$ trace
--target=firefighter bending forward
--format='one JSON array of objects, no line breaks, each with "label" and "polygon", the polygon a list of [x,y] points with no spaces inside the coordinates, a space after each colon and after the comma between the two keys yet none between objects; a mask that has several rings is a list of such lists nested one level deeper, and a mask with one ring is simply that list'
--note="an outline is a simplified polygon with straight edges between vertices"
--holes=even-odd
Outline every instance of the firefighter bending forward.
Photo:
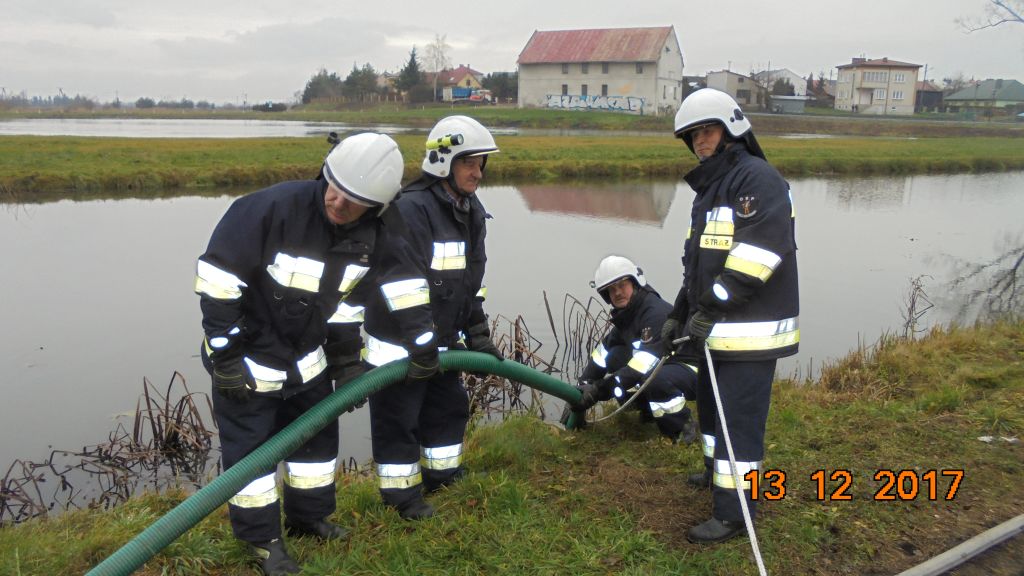
[{"label": "firefighter bending forward", "polygon": [[[699,164],[684,177],[696,194],[692,206],[689,231],[684,246],[684,282],[662,331],[662,342],[668,344],[687,335],[691,339],[682,345],[684,355],[698,353],[701,359],[697,392],[699,420],[704,446],[705,470],[688,478],[692,485],[713,488],[712,518],[688,530],[688,540],[698,543],[715,543],[734,537],[744,530],[744,522],[704,354],[705,341],[710,350],[726,421],[735,454],[738,478],[761,467],[764,454],[764,437],[776,360],[796,353],[799,341],[798,314],[798,283],[793,204],[787,182],[769,165],[751,130],[751,125],[732,97],[713,89],[701,89],[686,97],[675,117],[675,133],[699,159]],[[756,511],[748,480],[741,480],[752,516]]]},{"label": "firefighter bending forward", "polygon": [[[675,355],[655,374],[662,349],[661,329],[672,307],[646,280],[641,270],[628,258],[611,254],[600,262],[591,284],[606,303],[612,305],[611,328],[594,350],[579,380],[578,388],[581,392],[581,402],[573,407],[577,412],[577,421],[583,422],[581,413],[598,402],[614,398],[622,405],[635,394],[641,394],[631,405],[640,410],[644,420],[653,420],[661,433],[675,443],[692,443],[696,436],[696,426],[691,417],[691,411],[686,405],[687,398],[694,399],[697,375],[696,358],[684,362]],[[640,388],[649,377],[654,378],[641,393]]]},{"label": "firefighter bending forward", "polygon": [[[362,372],[359,326],[363,310],[346,300],[360,281],[384,282],[390,272],[378,266],[379,253],[393,224],[392,211],[383,212],[399,190],[404,164],[397,144],[386,135],[363,133],[342,140],[326,157],[319,179],[281,183],[236,199],[215,228],[205,253],[198,258],[195,290],[199,294],[205,335],[201,358],[212,377],[214,414],[218,424],[224,469],[231,467],[338,387]],[[283,492],[285,526],[291,534],[327,539],[343,539],[348,532],[327,519],[335,510],[335,474],[339,437],[336,419],[286,458]],[[251,545],[265,575],[294,574],[301,570],[288,553],[282,539],[275,464],[229,500],[229,515],[235,536]]]},{"label": "firefighter bending forward", "polygon": [[[428,136],[421,177],[405,187],[393,206],[407,226],[408,250],[420,270],[415,286],[429,287],[429,304],[414,308],[421,315],[416,329],[404,329],[387,314],[401,294],[386,294],[369,303],[366,310],[367,362],[375,367],[404,357],[410,349],[407,379],[370,396],[372,448],[382,499],[404,519],[415,520],[432,516],[435,509],[424,500],[424,491],[430,493],[459,479],[465,473],[462,464],[463,440],[469,414],[468,396],[457,371],[439,371],[439,351],[458,346],[462,338],[469,349],[503,358],[493,343],[482,305],[485,293],[482,283],[486,258],[485,243],[487,213],[475,194],[489,156],[499,151],[489,130],[467,116],[451,116],[438,121]],[[404,338],[413,338],[412,346]]]}]

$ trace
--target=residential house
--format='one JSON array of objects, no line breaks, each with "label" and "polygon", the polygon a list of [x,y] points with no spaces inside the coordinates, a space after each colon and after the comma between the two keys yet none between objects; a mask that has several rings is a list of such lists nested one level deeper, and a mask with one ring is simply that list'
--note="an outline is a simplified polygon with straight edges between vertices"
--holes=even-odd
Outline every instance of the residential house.
[{"label": "residential house", "polygon": [[519,107],[541,107],[583,110],[610,110],[641,114],[673,114],[681,102],[683,94],[683,58],[673,26],[663,27],[535,31],[519,56]]},{"label": "residential house", "polygon": [[918,81],[916,85],[915,108],[915,112],[934,112],[943,111],[943,93],[942,89],[929,80]]},{"label": "residential house", "polygon": [[980,112],[987,117],[1004,114],[1016,114],[1024,111],[1024,84],[1016,80],[1008,79],[988,79],[969,86],[945,97],[944,101],[949,111],[953,112],[968,111]]},{"label": "residential house", "polygon": [[892,60],[886,57],[879,59],[853,58],[850,64],[837,66],[838,73],[834,109],[864,114],[889,115],[912,115],[915,108],[916,87],[919,65]]},{"label": "residential house", "polygon": [[707,75],[707,87],[724,92],[732,97],[744,110],[751,111],[755,109],[764,109],[767,103],[767,90],[757,81],[753,77],[726,70],[710,72]]},{"label": "residential house", "polygon": [[[452,101],[460,91],[455,88],[467,89],[471,91],[481,88],[484,75],[468,66],[460,64],[457,68],[441,70],[437,75],[436,82],[437,97],[445,101]],[[435,81],[434,73],[425,73],[424,78],[426,83],[433,86]]]},{"label": "residential house", "polygon": [[778,80],[784,80],[793,86],[795,96],[807,96],[807,80],[791,70],[787,68],[763,71],[754,74],[753,78],[759,82],[762,86],[766,87],[770,94],[775,84]]}]

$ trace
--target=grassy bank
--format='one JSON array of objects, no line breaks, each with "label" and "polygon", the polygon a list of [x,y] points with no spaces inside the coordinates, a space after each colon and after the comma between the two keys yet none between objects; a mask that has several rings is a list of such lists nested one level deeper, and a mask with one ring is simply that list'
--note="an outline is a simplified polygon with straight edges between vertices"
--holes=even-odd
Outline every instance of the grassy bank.
[{"label": "grassy bank", "polygon": [[[30,202],[58,198],[159,196],[164,190],[184,188],[210,192],[225,186],[260,186],[283,180],[314,177],[328,148],[323,138],[230,139],[152,139],[0,136],[0,201]],[[869,138],[790,139],[764,136],[761,142],[773,164],[788,176],[918,174],[978,172],[1024,169],[1024,138],[901,139]],[[569,179],[679,177],[694,166],[696,161],[681,142],[669,137],[631,136],[614,137],[580,136],[507,136],[496,139],[503,152],[488,165],[488,184],[500,184],[519,180],[542,181]],[[418,135],[398,135],[406,162],[406,180],[419,173],[423,137]]]},{"label": "grassy bank", "polygon": [[[785,498],[763,504],[757,531],[769,573],[791,575],[894,574],[1024,511],[1024,447],[998,439],[1024,434],[1024,323],[1012,322],[932,333],[918,342],[886,338],[875,352],[859,352],[824,370],[820,381],[804,386],[778,383],[769,422],[766,468],[786,473]],[[380,506],[372,477],[345,476],[339,489],[336,520],[353,529],[351,541],[323,545],[303,539],[291,541],[292,549],[309,574],[756,574],[745,538],[712,548],[687,544],[684,530],[709,515],[708,492],[685,486],[685,476],[702,465],[698,446],[672,446],[631,413],[582,432],[567,433],[528,417],[472,430],[467,441],[467,464],[477,473],[452,488],[430,498],[440,511],[435,518],[412,525]],[[3,529],[0,541],[0,574],[82,574],[179,502],[182,494],[139,498],[110,512],[86,511]],[[244,551],[232,538],[223,506],[149,563],[139,574],[246,574]],[[921,478],[928,470],[965,472],[954,499],[946,499],[951,477],[938,475],[935,500],[930,499],[926,485],[913,497],[877,501],[885,484],[872,476],[881,469]],[[851,471],[850,501],[819,499],[813,472]],[[1013,574],[1024,560],[1024,548],[1009,549],[1009,569],[989,565],[982,574]],[[826,496],[840,487],[838,481],[824,484]],[[991,444],[977,440],[985,434],[997,437]]]}]

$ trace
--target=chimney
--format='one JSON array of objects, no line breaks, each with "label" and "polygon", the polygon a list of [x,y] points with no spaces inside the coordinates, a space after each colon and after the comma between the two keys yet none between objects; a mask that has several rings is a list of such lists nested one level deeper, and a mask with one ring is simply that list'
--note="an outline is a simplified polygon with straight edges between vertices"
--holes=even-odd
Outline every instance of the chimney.
[{"label": "chimney", "polygon": [[882,61],[884,62],[888,62],[888,58],[887,57],[883,57]]},{"label": "chimney", "polygon": [[866,61],[866,58],[860,57],[856,57],[852,58],[852,64],[858,64],[862,63]]}]

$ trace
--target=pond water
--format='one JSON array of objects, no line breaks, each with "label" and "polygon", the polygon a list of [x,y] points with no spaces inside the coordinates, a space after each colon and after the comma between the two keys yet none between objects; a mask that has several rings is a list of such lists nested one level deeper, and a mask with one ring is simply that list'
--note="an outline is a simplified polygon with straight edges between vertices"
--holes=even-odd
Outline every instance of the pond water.
[{"label": "pond water", "polygon": [[[180,197],[153,200],[65,201],[44,204],[0,205],[0,251],[7,270],[0,276],[0,466],[16,459],[42,460],[52,447],[73,449],[105,440],[121,414],[133,412],[145,378],[163,387],[177,370],[194,390],[208,391],[209,381],[197,356],[201,336],[198,298],[193,292],[195,257],[203,251],[213,228],[233,197]],[[1024,250],[1024,173],[838,180],[806,179],[793,181],[801,278],[801,353],[779,363],[780,375],[804,377],[863,343],[872,344],[884,332],[901,332],[911,280],[919,277],[934,307],[923,316],[920,326],[973,321],[986,306],[1018,306],[1019,290],[997,297],[988,289],[1015,269]],[[544,304],[545,290],[559,329],[563,298],[568,293],[584,301],[593,295],[588,283],[601,257],[616,252],[634,259],[665,298],[672,300],[681,283],[681,245],[687,227],[692,190],[676,181],[575,185],[549,184],[483,187],[478,194],[494,217],[489,224],[488,313],[513,318],[520,314],[545,351],[554,352],[555,343]],[[366,462],[370,456],[368,411],[364,408],[342,417],[342,457]]]}]

